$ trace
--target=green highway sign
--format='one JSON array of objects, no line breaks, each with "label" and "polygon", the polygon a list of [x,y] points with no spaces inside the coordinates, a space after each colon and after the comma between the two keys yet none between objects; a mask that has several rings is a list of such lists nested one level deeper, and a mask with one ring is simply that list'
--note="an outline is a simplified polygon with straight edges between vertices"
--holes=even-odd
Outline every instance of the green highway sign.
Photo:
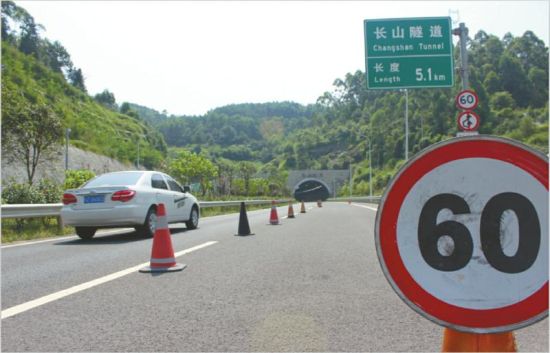
[{"label": "green highway sign", "polygon": [[432,87],[451,87],[454,82],[453,47],[450,16],[429,18],[373,19],[364,21],[367,87],[371,89],[425,88]]}]

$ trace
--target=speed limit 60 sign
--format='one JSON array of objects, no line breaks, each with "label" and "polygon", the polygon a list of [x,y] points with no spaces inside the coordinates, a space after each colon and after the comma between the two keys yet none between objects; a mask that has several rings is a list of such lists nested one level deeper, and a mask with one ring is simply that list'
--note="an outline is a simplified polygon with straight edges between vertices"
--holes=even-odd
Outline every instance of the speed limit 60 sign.
[{"label": "speed limit 60 sign", "polygon": [[458,108],[465,110],[472,110],[478,106],[479,100],[477,95],[474,91],[470,90],[463,90],[457,95],[456,100],[456,104]]},{"label": "speed limit 60 sign", "polygon": [[475,136],[453,139],[431,146],[409,161],[392,180],[382,199],[376,221],[376,244],[379,260],[385,275],[395,291],[414,310],[433,321],[445,326],[468,332],[486,333],[510,331],[534,323],[548,315],[548,214],[549,210],[548,189],[548,157],[512,140],[486,136]]}]

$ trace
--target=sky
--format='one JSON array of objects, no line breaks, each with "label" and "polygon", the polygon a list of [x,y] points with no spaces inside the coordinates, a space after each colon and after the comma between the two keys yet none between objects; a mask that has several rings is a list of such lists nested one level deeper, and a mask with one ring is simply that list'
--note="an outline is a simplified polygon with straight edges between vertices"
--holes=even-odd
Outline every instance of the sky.
[{"label": "sky", "polygon": [[46,29],[41,36],[61,42],[70,54],[74,65],[82,69],[89,94],[94,95],[106,89],[114,94],[118,104],[127,101],[176,115],[202,115],[214,108],[230,104],[284,101],[312,104],[325,92],[333,90],[333,81],[357,70],[365,71],[363,23],[364,19],[419,17],[451,17],[454,27],[464,22],[472,38],[480,29],[501,38],[508,32],[517,37],[530,30],[548,46],[549,28],[549,0],[539,1],[262,1],[15,1],[26,10]]}]

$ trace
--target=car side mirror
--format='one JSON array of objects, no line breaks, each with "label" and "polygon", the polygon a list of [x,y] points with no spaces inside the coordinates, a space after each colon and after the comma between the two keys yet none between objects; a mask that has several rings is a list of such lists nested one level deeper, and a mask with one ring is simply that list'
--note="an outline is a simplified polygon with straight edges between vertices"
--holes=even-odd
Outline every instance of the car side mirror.
[{"label": "car side mirror", "polygon": [[183,189],[185,193],[190,193],[190,187],[188,185],[184,185],[186,186],[183,186]]}]

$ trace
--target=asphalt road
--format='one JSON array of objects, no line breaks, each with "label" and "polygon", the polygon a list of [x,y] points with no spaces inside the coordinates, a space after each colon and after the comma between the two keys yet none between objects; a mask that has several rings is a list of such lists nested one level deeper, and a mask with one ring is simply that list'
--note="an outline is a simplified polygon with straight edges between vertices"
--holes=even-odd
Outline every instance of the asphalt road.
[{"label": "asphalt road", "polygon": [[[374,242],[375,208],[343,203],[325,203],[321,209],[309,203],[307,214],[301,214],[295,204],[296,219],[282,219],[282,225],[268,225],[269,210],[260,210],[247,213],[254,236],[236,237],[238,214],[203,218],[198,230],[188,231],[181,225],[171,226],[173,247],[176,254],[188,250],[176,260],[188,266],[180,272],[151,275],[137,272],[141,266],[148,264],[153,240],[140,238],[132,231],[111,232],[88,241],[72,237],[37,243],[2,247],[2,298],[1,351],[92,351],[97,352],[198,351],[440,351],[443,329],[412,311],[391,289],[378,264]],[[548,318],[534,325],[515,332],[520,351],[548,351]],[[285,207],[279,209],[279,216],[287,215]]]}]

